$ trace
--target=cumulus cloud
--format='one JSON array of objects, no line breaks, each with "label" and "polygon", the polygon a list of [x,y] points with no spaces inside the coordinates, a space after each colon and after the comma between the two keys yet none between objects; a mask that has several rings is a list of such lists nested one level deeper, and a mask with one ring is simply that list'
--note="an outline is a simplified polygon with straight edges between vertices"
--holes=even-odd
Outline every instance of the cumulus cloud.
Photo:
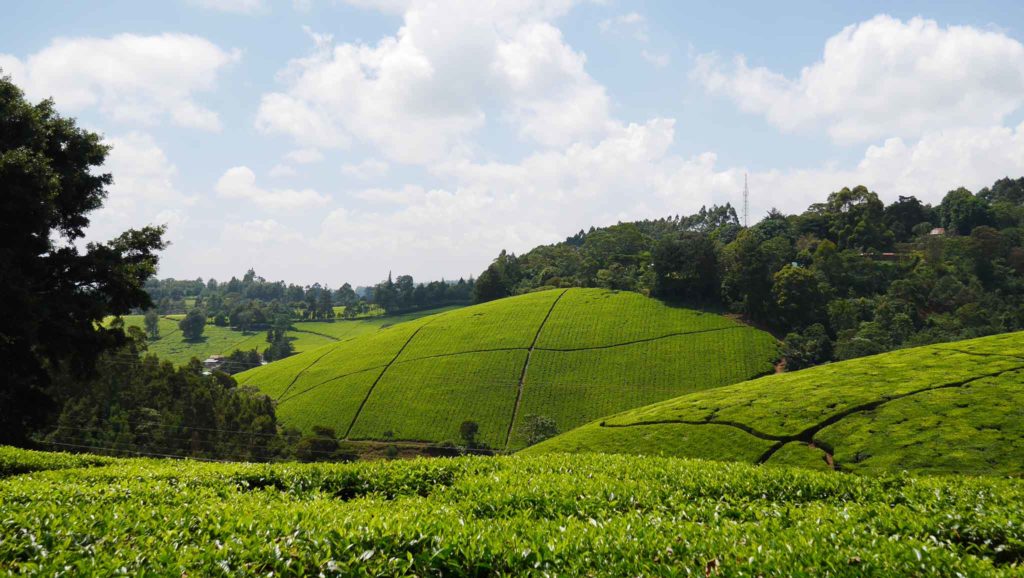
[{"label": "cumulus cloud", "polygon": [[342,165],[341,170],[343,174],[361,180],[368,180],[385,176],[389,170],[389,165],[385,162],[371,158],[358,163],[347,163]]},{"label": "cumulus cloud", "polygon": [[284,164],[276,164],[268,171],[268,175],[273,178],[282,178],[294,176],[298,173],[292,166]]},{"label": "cumulus cloud", "polygon": [[[746,167],[722,165],[712,151],[687,157],[671,153],[676,128],[672,119],[653,119],[647,122],[619,127],[598,143],[577,143],[561,150],[539,152],[514,163],[477,163],[465,159],[437,165],[432,173],[447,185],[427,189],[416,186],[365,189],[352,196],[373,202],[371,211],[339,206],[328,212],[318,230],[304,231],[302,243],[345,264],[346,271],[363,272],[367,281],[391,268],[421,277],[453,276],[480,271],[502,248],[520,253],[537,245],[559,241],[580,228],[637,219],[696,212],[701,205],[729,202],[739,205]],[[752,219],[758,220],[772,207],[796,213],[841,187],[865,184],[890,202],[899,196],[912,194],[936,204],[948,190],[961,185],[976,190],[1002,176],[1024,174],[1024,124],[1014,128],[966,128],[928,133],[918,141],[907,142],[897,138],[866,147],[860,161],[849,167],[826,166],[749,172]]]},{"label": "cumulus cloud", "polygon": [[216,184],[215,189],[220,196],[231,199],[240,199],[250,201],[262,209],[273,211],[294,211],[310,207],[321,206],[329,203],[330,198],[311,189],[265,189],[258,186],[254,172],[246,166],[239,166],[228,169],[220,178]]},{"label": "cumulus cloud", "polygon": [[272,219],[255,220],[237,223],[225,223],[221,233],[221,240],[228,243],[240,241],[249,244],[262,244],[271,242],[278,243],[302,240],[302,236],[292,229]]},{"label": "cumulus cloud", "polygon": [[104,140],[112,148],[101,171],[114,175],[114,182],[108,189],[108,195],[102,208],[91,215],[92,222],[88,234],[89,239],[103,240],[113,237],[127,228],[155,224],[168,224],[168,236],[172,241],[177,237],[188,219],[184,209],[195,204],[197,198],[184,194],[176,184],[178,170],[150,135],[138,131]]},{"label": "cumulus cloud", "polygon": [[121,34],[108,38],[58,38],[42,50],[23,59],[10,55],[0,54],[0,65],[33,100],[53,97],[61,110],[74,113],[94,107],[115,121],[152,124],[168,119],[177,125],[214,131],[221,130],[219,115],[195,101],[195,94],[213,89],[218,74],[224,67],[240,58],[239,51],[226,51],[204,39],[193,35],[169,34],[150,36]]},{"label": "cumulus cloud", "polygon": [[691,75],[711,92],[728,96],[744,111],[765,115],[769,122],[785,130],[824,126],[836,141],[848,143],[893,136],[914,137],[939,129],[962,126],[989,126],[998,124],[1024,104],[1024,45],[1002,33],[965,26],[940,26],[936,21],[919,18],[903,21],[883,15],[845,28],[826,42],[821,60],[804,68],[795,80],[764,67],[750,67],[743,56],[737,57],[731,69],[723,66],[715,55],[699,55]]},{"label": "cumulus cloud", "polygon": [[574,3],[568,0],[510,2],[466,0],[442,3],[415,0],[407,3],[355,2],[380,9],[404,9],[401,29],[374,44],[334,43],[328,36],[315,35],[316,50],[309,56],[294,60],[279,76],[285,90],[262,96],[255,126],[266,132],[291,135],[301,146],[344,147],[354,138],[377,147],[386,158],[405,163],[429,163],[453,156],[467,156],[474,148],[471,136],[488,123],[488,111],[497,110],[497,119],[509,122],[522,138],[547,146],[562,146],[580,139],[599,138],[613,124],[609,117],[609,100],[603,87],[585,73],[585,57],[571,48],[550,20],[564,13]]},{"label": "cumulus cloud", "polygon": [[299,164],[308,164],[322,161],[324,157],[322,153],[317,148],[304,148],[291,151],[285,155],[285,159],[288,161]]}]

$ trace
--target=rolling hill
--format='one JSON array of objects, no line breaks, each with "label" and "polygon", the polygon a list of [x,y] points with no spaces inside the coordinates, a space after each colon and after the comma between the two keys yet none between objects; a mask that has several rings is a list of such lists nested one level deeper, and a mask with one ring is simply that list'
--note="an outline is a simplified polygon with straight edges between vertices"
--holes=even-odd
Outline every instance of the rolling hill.
[{"label": "rolling hill", "polygon": [[1024,331],[971,340],[908,349],[776,375],[683,396],[602,419],[529,448],[526,453],[597,451],[611,453],[646,454],[791,465],[862,472],[907,470],[927,473],[1024,474]]},{"label": "rolling hill", "polygon": [[556,289],[512,297],[402,323],[385,330],[321,348],[237,375],[240,383],[257,386],[278,401],[278,415],[283,423],[308,429],[316,425],[331,427],[344,439],[438,442],[459,439],[459,425],[467,419],[479,423],[478,440],[492,448],[520,448],[527,444],[522,424],[528,415],[551,417],[562,432],[599,417],[700,390],[726,385],[772,372],[778,345],[770,335],[722,316],[673,306],[634,293],[589,289]]},{"label": "rolling hill", "polygon": [[[265,350],[268,346],[265,331],[244,332],[228,327],[221,327],[208,323],[204,330],[202,338],[197,341],[189,341],[184,338],[177,325],[183,315],[168,315],[161,317],[159,322],[160,338],[148,342],[148,351],[175,364],[187,363],[193,356],[201,360],[214,354],[226,355],[236,350]],[[456,306],[439,309],[387,316],[382,315],[353,319],[329,321],[301,321],[293,323],[288,335],[297,354],[339,341],[375,332],[384,327],[457,308]],[[144,315],[128,315],[122,317],[126,326],[144,327]]]}]

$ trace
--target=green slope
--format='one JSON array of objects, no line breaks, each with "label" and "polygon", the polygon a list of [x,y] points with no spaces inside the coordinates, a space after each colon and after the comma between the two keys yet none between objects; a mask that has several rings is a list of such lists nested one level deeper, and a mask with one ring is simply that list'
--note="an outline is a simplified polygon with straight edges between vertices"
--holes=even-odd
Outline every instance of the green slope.
[{"label": "green slope", "polygon": [[349,464],[218,464],[176,460],[120,459],[37,453],[0,447],[0,569],[6,574],[40,576],[628,576],[953,576],[1020,576],[1024,553],[1024,480],[949,476],[915,478],[907,475],[843,476],[802,470],[636,456],[568,455],[378,461]]},{"label": "green slope", "polygon": [[478,440],[495,449],[524,447],[523,420],[530,414],[552,417],[562,432],[604,415],[771,372],[778,351],[772,336],[721,316],[670,306],[634,293],[591,289],[547,290],[420,318],[238,375],[240,383],[258,386],[278,401],[278,415],[284,423],[308,429],[317,424],[331,427],[347,439],[389,439],[432,442],[458,439],[459,425],[467,419],[480,425]]},{"label": "green slope", "polygon": [[931,473],[1024,474],[1024,331],[966,341],[909,349],[782,374],[683,396],[605,418],[527,449],[528,453],[600,451],[614,453],[651,454],[825,468],[833,464],[841,469],[859,472],[906,470]]},{"label": "green slope", "polygon": [[[201,360],[216,354],[226,355],[236,350],[265,350],[269,345],[264,331],[246,333],[226,327],[220,327],[208,323],[200,340],[192,342],[184,339],[177,325],[182,315],[167,315],[159,320],[160,337],[147,343],[149,352],[176,364],[187,363],[193,356]],[[383,328],[459,307],[447,307],[432,310],[389,316],[377,316],[348,320],[295,322],[288,334],[295,351],[301,353],[340,341],[376,332]],[[144,327],[144,316],[139,315],[122,316],[126,326]]]}]

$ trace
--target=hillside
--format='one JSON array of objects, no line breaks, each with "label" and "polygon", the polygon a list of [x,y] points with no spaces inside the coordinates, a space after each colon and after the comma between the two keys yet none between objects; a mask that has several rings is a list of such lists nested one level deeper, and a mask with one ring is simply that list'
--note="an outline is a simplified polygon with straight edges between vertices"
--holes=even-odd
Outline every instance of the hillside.
[{"label": "hillside", "polygon": [[582,455],[382,461],[351,464],[206,464],[193,461],[122,459],[35,453],[0,447],[0,514],[5,532],[0,544],[0,568],[17,575],[98,575],[211,576],[215,575],[334,576],[689,576],[1015,576],[1024,557],[1024,484],[1019,480],[962,477],[842,476],[792,469],[647,457]]},{"label": "hillside", "polygon": [[605,415],[689,393],[733,383],[771,372],[778,352],[772,336],[721,316],[664,304],[635,293],[588,289],[541,291],[422,318],[369,335],[325,347],[237,375],[240,384],[255,385],[277,400],[280,421],[309,430],[315,424],[334,428],[339,436],[352,440],[401,440],[435,442],[458,440],[460,423],[471,419],[479,424],[478,440],[492,448],[520,448],[526,444],[523,422],[529,415],[548,416],[562,432]]},{"label": "hillside", "polygon": [[613,453],[646,454],[804,466],[825,469],[831,466],[853,472],[909,471],[933,473],[1024,474],[1024,331],[953,343],[914,348],[772,376],[689,395],[615,415],[548,440],[526,451],[532,453],[601,451]]},{"label": "hillside", "polygon": [[[167,315],[161,317],[159,322],[160,338],[148,342],[148,351],[175,364],[185,363],[194,357],[201,360],[215,354],[226,355],[236,350],[265,350],[268,346],[265,331],[244,332],[228,327],[220,327],[210,323],[206,325],[201,339],[197,341],[185,340],[178,327],[178,322],[184,315]],[[375,332],[381,328],[458,307],[448,307],[439,309],[396,315],[327,321],[295,321],[288,332],[288,336],[297,354],[339,341]],[[122,318],[126,326],[144,327],[143,315],[129,315]]]}]

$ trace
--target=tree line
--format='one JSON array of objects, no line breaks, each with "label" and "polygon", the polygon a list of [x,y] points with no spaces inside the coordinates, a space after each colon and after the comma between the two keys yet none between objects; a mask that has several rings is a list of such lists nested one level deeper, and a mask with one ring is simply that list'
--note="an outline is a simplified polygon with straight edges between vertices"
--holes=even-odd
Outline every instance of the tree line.
[{"label": "tree line", "polygon": [[787,215],[773,209],[755,225],[745,229],[730,204],[701,209],[697,214],[628,223],[582,231],[560,243],[538,247],[520,256],[503,251],[476,280],[475,297],[477,302],[548,288],[580,286],[636,291],[662,299],[731,310],[783,337],[788,368],[796,369],[823,362],[857,357],[899,348],[1024,329],[1024,179],[1003,178],[975,194],[962,187],[949,192],[936,207],[904,195],[888,206],[864,186],[841,189],[799,214]]}]

